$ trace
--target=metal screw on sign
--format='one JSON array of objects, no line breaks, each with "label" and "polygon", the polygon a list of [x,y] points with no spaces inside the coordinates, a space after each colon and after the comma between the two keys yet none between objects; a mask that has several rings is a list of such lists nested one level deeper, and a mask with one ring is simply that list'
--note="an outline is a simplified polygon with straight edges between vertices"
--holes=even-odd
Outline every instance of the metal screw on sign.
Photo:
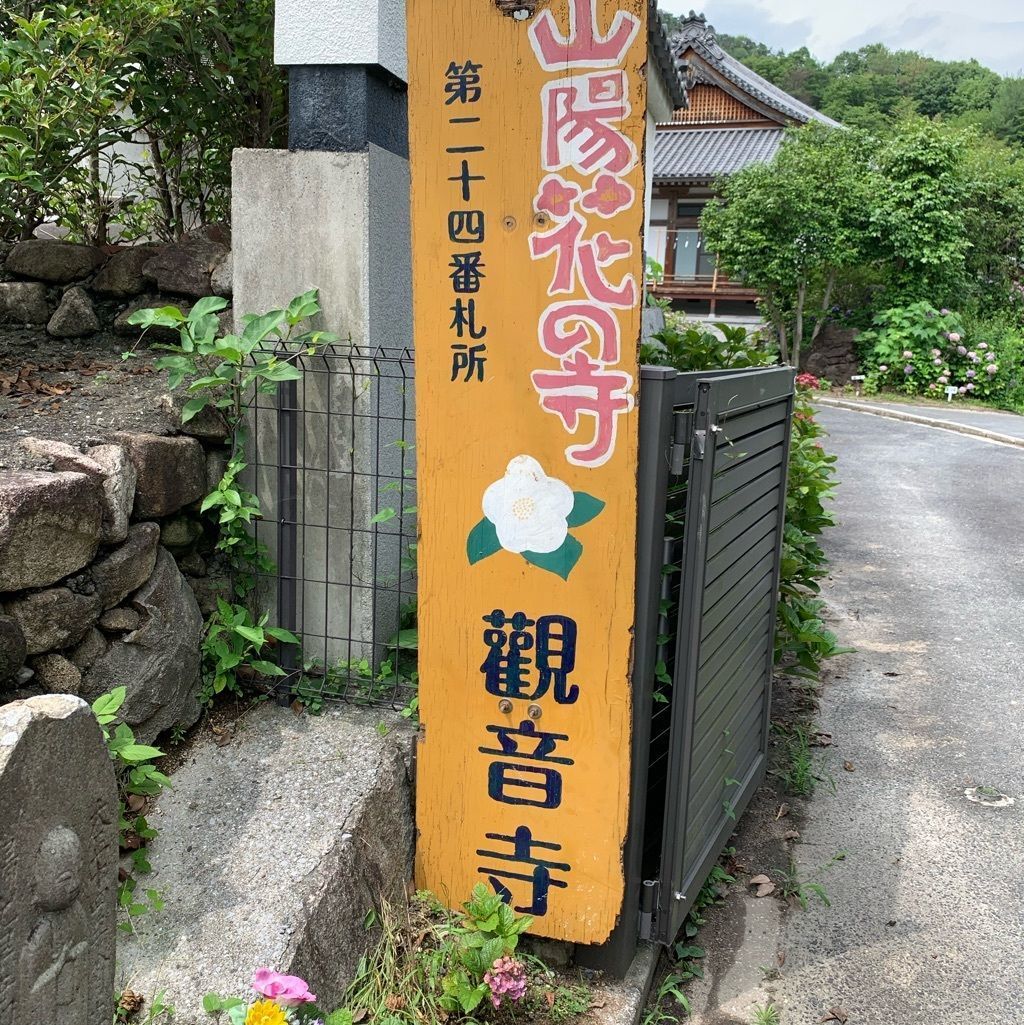
[{"label": "metal screw on sign", "polygon": [[498,709],[503,714],[508,714],[512,712],[513,708],[513,702],[505,697],[498,702]]},{"label": "metal screw on sign", "polygon": [[527,712],[530,719],[535,721],[540,719],[542,715],[542,710],[540,706],[536,704],[532,704],[528,706]]}]

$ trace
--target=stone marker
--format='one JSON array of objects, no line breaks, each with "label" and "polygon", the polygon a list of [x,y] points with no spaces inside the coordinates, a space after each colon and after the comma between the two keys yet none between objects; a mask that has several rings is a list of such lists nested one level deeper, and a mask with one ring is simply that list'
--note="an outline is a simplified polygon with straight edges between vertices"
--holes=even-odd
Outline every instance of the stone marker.
[{"label": "stone marker", "polygon": [[109,1025],[113,1015],[117,866],[117,802],[113,768],[89,705],[71,695],[44,695],[0,707],[0,1023],[16,1025]]}]

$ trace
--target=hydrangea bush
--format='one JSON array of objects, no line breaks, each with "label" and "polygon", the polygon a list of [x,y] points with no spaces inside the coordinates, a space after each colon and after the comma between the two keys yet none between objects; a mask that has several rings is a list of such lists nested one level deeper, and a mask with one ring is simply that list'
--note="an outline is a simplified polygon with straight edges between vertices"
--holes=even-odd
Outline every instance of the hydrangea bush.
[{"label": "hydrangea bush", "polygon": [[944,398],[947,387],[955,387],[957,395],[985,399],[995,398],[1002,388],[1002,365],[995,346],[984,340],[973,340],[967,336],[960,317],[948,309],[936,309],[925,301],[886,310],[875,316],[873,328],[860,334],[859,343],[865,353],[866,391],[895,390],[910,394]]}]

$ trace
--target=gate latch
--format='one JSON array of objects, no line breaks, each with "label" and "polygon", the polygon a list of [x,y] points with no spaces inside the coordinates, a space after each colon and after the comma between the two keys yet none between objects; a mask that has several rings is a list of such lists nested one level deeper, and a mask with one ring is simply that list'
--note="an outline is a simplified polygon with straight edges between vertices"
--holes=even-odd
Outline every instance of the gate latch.
[{"label": "gate latch", "polygon": [[707,433],[705,429],[698,429],[694,434],[693,459],[703,459],[705,454],[706,437]]}]

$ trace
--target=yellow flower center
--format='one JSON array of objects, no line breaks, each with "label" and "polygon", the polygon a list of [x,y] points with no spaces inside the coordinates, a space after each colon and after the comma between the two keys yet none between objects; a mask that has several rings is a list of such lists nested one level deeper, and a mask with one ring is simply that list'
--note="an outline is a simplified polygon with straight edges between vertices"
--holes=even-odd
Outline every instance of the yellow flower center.
[{"label": "yellow flower center", "polygon": [[287,1025],[287,1018],[284,1010],[272,1000],[263,1000],[255,1002],[249,1009],[245,1019],[245,1025]]},{"label": "yellow flower center", "polygon": [[512,505],[512,513],[515,518],[520,521],[525,521],[531,518],[535,510],[535,503],[534,499],[528,496],[523,496],[515,500]]}]

